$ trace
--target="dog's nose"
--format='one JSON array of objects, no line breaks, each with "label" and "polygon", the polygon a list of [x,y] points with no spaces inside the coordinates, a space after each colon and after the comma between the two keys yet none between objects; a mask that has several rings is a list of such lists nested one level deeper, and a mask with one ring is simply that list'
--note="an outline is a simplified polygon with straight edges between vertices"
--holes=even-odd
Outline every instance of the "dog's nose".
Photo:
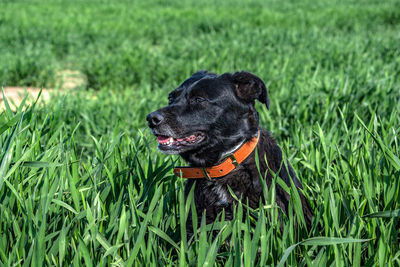
[{"label": "dog's nose", "polygon": [[164,119],[164,117],[160,112],[156,111],[149,114],[148,114],[147,118],[146,118],[150,127],[154,127],[159,125]]}]

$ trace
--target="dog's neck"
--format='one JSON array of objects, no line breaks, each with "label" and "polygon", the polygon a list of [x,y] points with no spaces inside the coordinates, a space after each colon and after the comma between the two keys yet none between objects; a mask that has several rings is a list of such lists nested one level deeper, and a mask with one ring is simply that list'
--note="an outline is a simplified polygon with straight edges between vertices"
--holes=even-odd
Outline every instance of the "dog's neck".
[{"label": "dog's neck", "polygon": [[233,142],[228,146],[224,148],[219,144],[217,143],[206,148],[203,148],[197,151],[191,151],[181,154],[181,157],[192,167],[210,167],[216,165],[226,159],[228,155],[233,153],[237,150],[247,141],[254,137],[254,134],[239,139]]},{"label": "dog's neck", "polygon": [[219,162],[225,159],[227,156],[232,154],[242,146],[246,141],[244,138],[243,140],[242,140],[236,145],[227,151],[223,152],[222,153],[220,157]]}]

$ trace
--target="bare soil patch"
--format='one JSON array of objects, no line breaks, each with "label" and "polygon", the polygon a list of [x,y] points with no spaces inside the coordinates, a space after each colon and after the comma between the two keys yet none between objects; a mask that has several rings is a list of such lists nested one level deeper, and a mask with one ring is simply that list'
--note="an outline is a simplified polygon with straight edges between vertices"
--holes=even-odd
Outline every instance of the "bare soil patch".
[{"label": "bare soil patch", "polygon": [[[3,87],[4,93],[7,99],[11,104],[12,108],[15,108],[19,106],[27,94],[28,98],[25,104],[29,104],[36,100],[41,90],[43,90],[39,99],[40,102],[45,102],[50,100],[52,94],[56,91],[61,93],[65,93],[73,89],[85,87],[86,83],[86,78],[81,72],[74,70],[70,70],[68,69],[57,72],[56,81],[54,88],[37,88],[33,87],[13,86],[9,86]],[[4,103],[3,94],[0,94],[0,110],[4,109]]]}]

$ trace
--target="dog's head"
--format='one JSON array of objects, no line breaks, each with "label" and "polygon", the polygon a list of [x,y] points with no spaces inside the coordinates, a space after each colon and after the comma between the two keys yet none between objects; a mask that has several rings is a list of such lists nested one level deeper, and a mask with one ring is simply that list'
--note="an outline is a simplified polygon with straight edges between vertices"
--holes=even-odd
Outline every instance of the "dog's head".
[{"label": "dog's head", "polygon": [[216,163],[224,152],[228,151],[237,145],[252,138],[258,132],[258,114],[254,107],[255,99],[260,101],[269,107],[269,101],[266,87],[263,81],[254,74],[244,71],[232,74],[228,73],[219,75],[205,71],[201,71],[194,74],[168,95],[169,105],[151,113],[147,117],[148,124],[158,141],[160,151],[170,154],[179,154],[186,160],[194,165],[203,166]]}]

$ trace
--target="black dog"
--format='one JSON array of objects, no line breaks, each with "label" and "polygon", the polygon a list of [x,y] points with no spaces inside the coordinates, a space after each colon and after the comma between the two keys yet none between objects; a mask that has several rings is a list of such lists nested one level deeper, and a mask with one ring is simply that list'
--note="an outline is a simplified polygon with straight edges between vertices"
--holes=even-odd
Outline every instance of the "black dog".
[{"label": "black dog", "polygon": [[[227,73],[219,75],[205,71],[201,71],[194,74],[169,94],[169,105],[149,114],[147,118],[149,126],[159,142],[158,149],[167,154],[178,154],[193,167],[200,179],[189,179],[185,189],[187,195],[195,181],[194,199],[199,219],[205,210],[207,223],[213,223],[218,213],[225,209],[227,220],[232,218],[234,199],[228,189],[228,185],[235,194],[252,208],[257,208],[262,197],[262,187],[256,163],[254,151],[238,165],[231,156],[234,151],[255,140],[258,150],[261,175],[267,172],[266,183],[269,187],[273,179],[271,172],[278,173],[282,180],[290,187],[290,177],[298,188],[303,188],[289,163],[282,163],[282,153],[275,141],[267,131],[259,127],[259,117],[254,105],[255,100],[259,100],[269,108],[269,101],[266,86],[260,78],[248,72]],[[221,164],[232,165],[234,169],[222,177],[212,178],[206,168]],[[289,201],[289,195],[278,185],[276,191],[276,202],[283,211],[287,213]],[[300,195],[307,226],[310,229],[312,213],[309,204],[302,193],[298,191]]]}]

